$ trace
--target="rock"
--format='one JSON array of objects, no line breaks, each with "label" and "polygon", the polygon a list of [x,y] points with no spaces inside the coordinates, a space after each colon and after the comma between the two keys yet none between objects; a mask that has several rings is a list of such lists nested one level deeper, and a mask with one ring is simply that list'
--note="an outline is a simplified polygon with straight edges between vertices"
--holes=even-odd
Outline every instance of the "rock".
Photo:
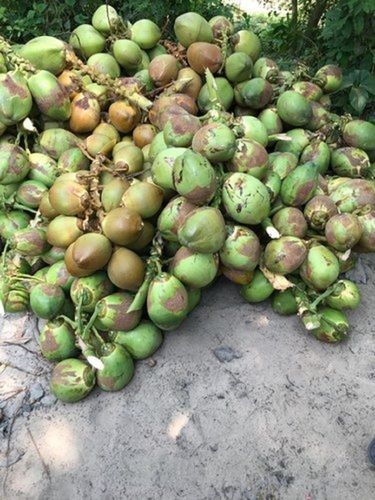
[{"label": "rock", "polygon": [[36,402],[40,400],[44,395],[44,390],[41,384],[37,382],[31,385],[29,389],[29,400],[31,404]]},{"label": "rock", "polygon": [[31,404],[24,404],[22,407],[22,415],[23,415],[27,416],[32,410],[33,409]]},{"label": "rock", "polygon": [[51,406],[56,403],[57,399],[52,394],[48,394],[42,398],[40,402],[43,406]]},{"label": "rock", "polygon": [[242,354],[239,353],[233,350],[231,347],[227,346],[222,346],[213,350],[213,352],[216,358],[221,362],[230,362],[234,359],[238,359],[242,357]]},{"label": "rock", "polygon": [[362,257],[359,257],[354,268],[345,273],[345,277],[350,280],[358,284],[366,284],[368,280],[368,275],[366,271],[366,267],[363,262],[361,258]]}]

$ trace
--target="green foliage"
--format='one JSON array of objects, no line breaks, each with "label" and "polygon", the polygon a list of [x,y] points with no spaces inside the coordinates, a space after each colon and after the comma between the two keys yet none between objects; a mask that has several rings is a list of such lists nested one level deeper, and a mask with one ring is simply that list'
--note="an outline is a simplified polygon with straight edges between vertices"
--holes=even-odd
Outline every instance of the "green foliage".
[{"label": "green foliage", "polygon": [[344,75],[342,88],[333,97],[333,105],[340,111],[344,111],[356,116],[361,116],[366,111],[366,115],[369,120],[374,121],[375,119],[375,110],[374,106],[375,98],[375,76],[367,70],[355,69]]},{"label": "green foliage", "polygon": [[2,35],[16,43],[23,43],[32,38],[43,34],[47,34],[63,38],[67,38],[70,31],[77,25],[89,21],[88,14],[94,10],[101,2],[93,0],[86,1],[82,0],[65,0],[31,1],[15,2],[11,0],[2,0],[0,8],[0,26],[2,26]]},{"label": "green foliage", "polygon": [[334,7],[327,12],[324,25],[319,40],[322,45],[323,51],[327,60],[337,63],[344,71],[344,80],[342,88],[334,97],[333,103],[340,110],[359,116],[366,112],[368,118],[374,115],[375,85],[375,78],[373,74],[375,67],[375,39],[374,35],[375,27],[375,4],[373,0],[339,0]]},{"label": "green foliage", "polygon": [[350,69],[364,69],[370,71],[374,69],[375,61],[375,39],[374,35],[375,27],[375,5],[374,0],[339,0],[335,6],[327,12],[324,26],[321,33],[320,39],[323,45],[327,58],[338,63],[342,67]]}]

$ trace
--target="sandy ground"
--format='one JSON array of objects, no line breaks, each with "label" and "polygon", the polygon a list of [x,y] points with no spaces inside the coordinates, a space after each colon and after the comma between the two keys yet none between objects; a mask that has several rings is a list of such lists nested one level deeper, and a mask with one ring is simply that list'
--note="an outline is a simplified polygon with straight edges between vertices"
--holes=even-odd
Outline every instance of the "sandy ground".
[{"label": "sandy ground", "polygon": [[[27,373],[8,366],[0,375],[3,438],[1,442],[0,473],[5,489],[0,497],[4,499],[177,499],[290,499],[369,500],[374,498],[375,471],[366,460],[366,446],[375,433],[375,355],[373,310],[375,260],[364,259],[355,276],[361,284],[363,299],[361,307],[350,315],[353,328],[348,342],[335,346],[322,344],[306,334],[296,318],[283,318],[274,314],[267,303],[252,307],[240,298],[236,287],[221,279],[205,293],[202,303],[177,332],[167,333],[164,345],[155,355],[156,365],[152,367],[148,362],[139,362],[133,382],[123,392],[108,394],[97,390],[81,403],[69,405],[58,403],[49,395],[47,381],[51,365],[20,346],[4,345],[4,339],[35,336],[35,320],[26,316],[3,320],[0,359],[31,373]],[[34,339],[24,345],[30,350],[38,351]],[[19,416],[13,422],[13,418],[18,408]],[[12,391],[27,388],[15,395]]]}]

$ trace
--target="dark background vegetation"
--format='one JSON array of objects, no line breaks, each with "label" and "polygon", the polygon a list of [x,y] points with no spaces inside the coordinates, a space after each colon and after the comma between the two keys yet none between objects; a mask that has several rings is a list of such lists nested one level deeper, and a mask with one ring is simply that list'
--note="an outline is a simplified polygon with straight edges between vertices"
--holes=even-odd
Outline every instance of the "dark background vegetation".
[{"label": "dark background vegetation", "polygon": [[[312,71],[326,63],[335,63],[341,66],[345,75],[343,89],[334,96],[334,103],[337,110],[365,116],[371,120],[375,119],[375,78],[374,74],[375,62],[375,0],[260,0],[271,10],[268,15],[248,15],[230,7],[221,0],[113,0],[108,2],[115,7],[126,20],[133,21],[146,17],[152,19],[160,26],[164,27],[165,36],[173,36],[173,19],[183,12],[195,11],[207,18],[222,14],[232,19],[238,27],[251,29],[261,37],[264,54],[276,59],[283,69],[293,69],[299,61],[305,63]],[[0,0],[0,32],[15,43],[22,43],[35,36],[47,34],[67,39],[71,30],[79,24],[89,22],[92,14],[97,7],[102,4],[104,0],[58,0],[38,1],[24,0],[20,2],[12,0]]]}]

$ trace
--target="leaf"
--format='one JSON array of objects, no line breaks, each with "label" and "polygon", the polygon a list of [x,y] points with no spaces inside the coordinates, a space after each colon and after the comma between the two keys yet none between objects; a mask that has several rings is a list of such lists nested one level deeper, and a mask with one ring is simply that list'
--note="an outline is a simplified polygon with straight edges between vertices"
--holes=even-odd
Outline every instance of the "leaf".
[{"label": "leaf", "polygon": [[369,95],[367,91],[365,89],[357,87],[352,87],[352,88],[349,95],[349,101],[354,110],[360,114],[361,114],[366,106],[368,99]]},{"label": "leaf", "polygon": [[356,35],[357,35],[361,34],[364,28],[364,20],[362,16],[355,16],[353,20],[354,31]]},{"label": "leaf", "polygon": [[374,7],[373,0],[363,0],[360,2],[363,12],[364,12],[368,14],[372,12]]},{"label": "leaf", "polygon": [[275,290],[279,290],[283,291],[289,288],[295,287],[294,286],[294,284],[288,280],[285,276],[277,274],[275,274],[270,271],[264,266],[261,265],[260,268],[261,270],[265,276],[269,281],[271,283]]},{"label": "leaf", "polygon": [[361,71],[360,87],[362,87],[368,92],[372,95],[375,95],[375,76],[369,72],[364,70]]},{"label": "leaf", "polygon": [[339,90],[341,91],[347,88],[349,88],[353,85],[355,77],[354,76],[353,72],[346,75],[344,76],[342,84]]}]

